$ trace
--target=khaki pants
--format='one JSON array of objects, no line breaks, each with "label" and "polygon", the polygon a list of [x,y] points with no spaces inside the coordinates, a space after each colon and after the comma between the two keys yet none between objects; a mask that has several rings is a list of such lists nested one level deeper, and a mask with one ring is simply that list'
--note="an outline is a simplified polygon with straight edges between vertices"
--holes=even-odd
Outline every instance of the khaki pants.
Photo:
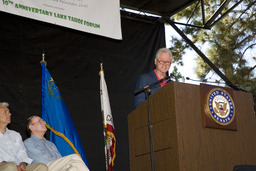
[{"label": "khaki pants", "polygon": [[[18,171],[16,163],[12,162],[3,162],[5,163],[1,163],[0,166],[0,170],[3,171]],[[37,163],[38,164],[33,164],[29,165],[26,167],[26,171],[48,171],[48,169],[46,165],[45,164]]]},{"label": "khaki pants", "polygon": [[81,157],[76,154],[72,154],[50,162],[47,164],[49,171],[89,171],[89,170],[81,158]]}]

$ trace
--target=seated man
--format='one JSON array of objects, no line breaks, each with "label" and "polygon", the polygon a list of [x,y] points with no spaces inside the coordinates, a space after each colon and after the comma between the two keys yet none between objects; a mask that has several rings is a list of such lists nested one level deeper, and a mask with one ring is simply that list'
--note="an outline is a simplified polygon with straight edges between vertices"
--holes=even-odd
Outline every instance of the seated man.
[{"label": "seated man", "polygon": [[24,143],[27,150],[28,156],[33,159],[33,163],[44,163],[48,165],[49,171],[66,171],[64,170],[73,171],[89,171],[89,170],[81,158],[81,157],[76,154],[69,155],[64,157],[62,157],[55,145],[55,144],[49,141],[44,138],[44,135],[47,130],[45,121],[43,120],[38,116],[31,116],[27,121],[27,129],[28,131],[31,135],[31,137],[25,140]]},{"label": "seated man", "polygon": [[32,160],[27,155],[25,147],[20,134],[18,132],[11,130],[8,129],[7,126],[11,121],[11,114],[8,108],[9,104],[5,102],[0,103],[0,170],[3,171],[47,171],[48,169],[46,165],[41,163],[35,164],[31,164]]}]

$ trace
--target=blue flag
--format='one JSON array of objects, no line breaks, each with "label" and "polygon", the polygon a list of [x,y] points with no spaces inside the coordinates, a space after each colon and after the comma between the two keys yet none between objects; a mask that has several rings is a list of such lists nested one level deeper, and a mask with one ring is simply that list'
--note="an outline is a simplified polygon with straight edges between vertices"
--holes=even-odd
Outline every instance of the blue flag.
[{"label": "blue flag", "polygon": [[[42,119],[52,128],[49,130],[52,130],[50,134],[50,141],[54,143],[57,147],[62,156],[73,154],[78,152],[89,169],[85,153],[77,131],[63,99],[59,90],[50,74],[45,65],[44,59],[41,63],[42,65]],[[55,134],[57,130],[57,134],[65,135],[65,138]]]}]

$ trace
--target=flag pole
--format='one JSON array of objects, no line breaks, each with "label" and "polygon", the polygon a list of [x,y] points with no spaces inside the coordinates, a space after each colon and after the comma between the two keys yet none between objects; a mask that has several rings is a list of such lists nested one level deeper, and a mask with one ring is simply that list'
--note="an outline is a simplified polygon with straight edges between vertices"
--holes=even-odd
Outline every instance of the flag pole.
[{"label": "flag pole", "polygon": [[106,149],[107,155],[106,153],[107,157],[106,161],[107,160],[106,162],[107,164],[107,171],[109,171],[110,168],[108,167],[110,167],[109,162],[109,142],[108,144],[109,140],[107,132],[107,128],[105,128],[104,115],[104,111],[102,111],[103,121],[103,129],[105,133],[104,140],[105,138],[106,144]]},{"label": "flag pole", "polygon": [[[108,141],[109,143],[109,138],[107,132],[107,128],[105,128],[106,122],[105,124],[104,113],[104,109],[102,112],[103,126],[103,130],[105,133],[104,140],[105,138],[106,144],[106,149],[107,155],[106,153],[107,157],[106,161],[107,165],[107,171],[111,170],[110,169],[109,166],[110,168],[109,161],[109,145]],[[101,72],[105,72],[103,70],[103,62],[101,62],[100,65]]]}]

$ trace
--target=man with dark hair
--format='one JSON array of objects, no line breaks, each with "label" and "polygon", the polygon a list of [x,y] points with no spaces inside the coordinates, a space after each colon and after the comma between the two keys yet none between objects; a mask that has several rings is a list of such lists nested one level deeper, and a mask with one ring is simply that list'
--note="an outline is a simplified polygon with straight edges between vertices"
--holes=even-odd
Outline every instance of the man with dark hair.
[{"label": "man with dark hair", "polygon": [[45,163],[48,167],[50,171],[89,171],[89,170],[85,164],[80,156],[76,154],[72,154],[64,157],[62,157],[54,143],[53,143],[49,141],[44,138],[44,135],[47,130],[46,126],[46,122],[41,118],[38,116],[31,116],[27,121],[27,129],[28,131],[31,135],[31,137],[25,140],[24,143],[27,150],[28,156],[33,159],[33,163]]},{"label": "man with dark hair", "polygon": [[32,160],[27,155],[25,147],[20,134],[18,132],[11,130],[8,129],[7,126],[11,121],[11,114],[8,108],[9,104],[5,102],[0,103],[0,170],[3,171],[47,171],[48,167],[44,164],[40,163],[35,164],[31,164]]}]

